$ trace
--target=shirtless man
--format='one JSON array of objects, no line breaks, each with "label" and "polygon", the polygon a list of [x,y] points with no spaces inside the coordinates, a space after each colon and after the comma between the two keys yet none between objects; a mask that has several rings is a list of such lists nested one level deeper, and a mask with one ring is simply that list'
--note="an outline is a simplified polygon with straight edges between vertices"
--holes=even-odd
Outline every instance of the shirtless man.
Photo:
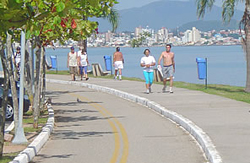
[{"label": "shirtless man", "polygon": [[158,66],[160,66],[162,58],[163,60],[163,70],[162,68],[163,74],[163,84],[164,86],[162,90],[164,91],[162,92],[166,92],[166,84],[168,79],[170,82],[170,87],[169,92],[172,93],[173,93],[173,75],[175,71],[175,64],[174,57],[174,53],[169,50],[171,50],[171,46],[172,45],[168,44],[166,46],[166,51],[162,52],[162,53],[158,61]]},{"label": "shirtless man", "polygon": [[118,47],[117,46],[116,51],[113,55],[113,65],[115,68],[115,74],[114,79],[117,79],[118,75],[117,73],[119,69],[119,80],[122,80],[122,72],[124,61],[123,55],[120,51],[120,48]]}]

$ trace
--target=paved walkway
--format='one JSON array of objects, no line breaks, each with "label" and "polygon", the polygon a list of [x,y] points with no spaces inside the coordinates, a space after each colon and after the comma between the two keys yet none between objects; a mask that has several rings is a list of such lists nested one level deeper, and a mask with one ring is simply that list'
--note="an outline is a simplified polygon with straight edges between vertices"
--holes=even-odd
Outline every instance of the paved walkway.
[{"label": "paved walkway", "polygon": [[[228,163],[249,163],[250,161],[249,153],[250,147],[250,105],[245,103],[213,95],[206,94],[206,93],[178,88],[174,88],[174,94],[165,93],[161,93],[162,85],[152,85],[153,94],[145,94],[145,88],[144,83],[140,82],[122,80],[124,81],[118,81],[106,79],[90,78],[89,83],[113,88],[130,93],[147,98],[158,103],[168,109],[178,113],[189,119],[205,131],[209,136],[211,138],[222,158],[223,162]],[[52,75],[48,75],[47,78],[54,79],[65,80],[69,81],[70,77],[68,76]],[[85,81],[75,81],[78,82],[87,82]]]},{"label": "paved walkway", "polygon": [[82,87],[71,85],[47,83],[47,95],[52,97],[52,102],[55,113],[55,128],[49,140],[32,162],[61,163],[65,162],[110,163],[162,163],[166,162],[171,163],[204,163],[206,162],[200,149],[191,137],[187,133],[171,122],[143,106],[134,103],[109,94],[99,92]]}]

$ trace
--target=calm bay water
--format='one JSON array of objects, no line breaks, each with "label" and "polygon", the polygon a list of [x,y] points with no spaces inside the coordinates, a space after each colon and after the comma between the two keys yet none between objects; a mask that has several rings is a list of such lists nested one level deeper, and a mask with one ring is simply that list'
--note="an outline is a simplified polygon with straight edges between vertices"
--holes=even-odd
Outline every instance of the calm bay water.
[{"label": "calm bay water", "polygon": [[[176,70],[175,77],[175,81],[181,81],[193,83],[199,83],[203,85],[204,81],[198,79],[196,57],[208,58],[208,84],[221,84],[239,86],[245,86],[246,78],[246,64],[245,55],[241,46],[189,46],[187,47],[172,47],[172,50],[175,54]],[[143,78],[142,68],[140,66],[140,59],[143,55],[144,48],[121,48],[121,52],[124,54],[125,62],[124,66],[123,75],[129,77],[134,77]],[[88,54],[90,63],[100,63],[104,69],[104,62],[103,55],[112,55],[116,48],[88,48]],[[67,70],[66,64],[67,58],[67,54],[69,51],[69,49],[47,49],[46,54],[49,61],[49,56],[54,55],[58,55],[58,66],[59,70]],[[166,48],[162,47],[150,47],[151,53],[157,61],[161,53]]]},{"label": "calm bay water", "polygon": [[[241,46],[189,46],[187,47],[172,47],[172,50],[175,54],[176,70],[175,77],[175,81],[182,81],[192,83],[196,83],[203,84],[204,81],[198,79],[196,57],[208,58],[208,84],[221,84],[237,86],[245,86],[246,78],[246,62],[245,55]],[[140,60],[143,55],[144,48],[121,48],[121,51],[124,55],[125,61],[123,73],[124,76],[131,77],[143,78],[142,68],[140,66]],[[105,69],[103,55],[112,55],[116,48],[88,48],[88,55],[90,63],[100,63],[103,69]],[[57,55],[58,59],[58,70],[68,70],[67,65],[67,54],[69,51],[69,49],[46,49],[46,58],[50,63],[50,56]],[[163,47],[150,47],[151,53],[157,61],[162,51],[166,49]]]}]

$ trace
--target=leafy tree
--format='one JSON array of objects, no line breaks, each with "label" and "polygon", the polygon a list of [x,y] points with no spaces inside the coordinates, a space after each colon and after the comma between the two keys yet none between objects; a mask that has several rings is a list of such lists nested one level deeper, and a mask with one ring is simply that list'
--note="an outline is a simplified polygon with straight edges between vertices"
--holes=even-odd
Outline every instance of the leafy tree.
[{"label": "leafy tree", "polygon": [[[250,92],[250,1],[248,0],[243,1],[237,0],[223,0],[223,2],[222,9],[223,7],[222,13],[222,17],[224,22],[230,22],[234,14],[235,6],[236,6],[238,2],[245,2],[245,10],[241,21],[240,22],[240,29],[244,31],[246,33],[245,34],[242,38],[242,44],[246,54],[247,66],[247,78],[245,90],[246,92]],[[198,17],[204,17],[206,11],[211,9],[214,4],[215,0],[197,0],[197,11]]]},{"label": "leafy tree", "polygon": [[142,45],[147,45],[146,42],[147,38],[152,36],[151,35],[149,32],[145,32],[145,30],[142,34],[141,32],[138,37],[132,39],[132,41],[130,41],[130,45],[134,48],[136,47],[140,47]]},{"label": "leafy tree", "polygon": [[[44,64],[45,47],[53,41],[59,40],[63,43],[69,39],[78,40],[86,38],[92,34],[98,26],[98,23],[83,19],[83,17],[100,17],[103,13],[108,14],[111,12],[111,8],[118,2],[115,0],[57,0],[2,0],[0,3],[0,52],[5,79],[9,79],[9,75],[13,75],[8,67],[11,67],[11,63],[7,62],[8,55],[7,57],[4,50],[5,49],[4,42],[6,41],[7,35],[11,35],[13,38],[19,36],[21,30],[26,30],[26,39],[31,39],[36,38],[33,40],[36,51],[36,72],[35,91],[33,107],[34,111],[34,127],[38,127],[38,121],[41,101],[40,100],[40,96],[42,88],[42,80],[43,76],[41,72],[46,73],[42,68]],[[8,90],[7,86],[8,80],[6,80],[5,83],[3,102],[0,118],[1,127],[0,128],[1,132],[0,137],[0,156],[2,156],[4,127],[5,121],[5,114],[7,91]],[[8,50],[10,49],[11,43],[11,38],[10,36],[6,45]],[[14,53],[10,51],[9,53]]]}]

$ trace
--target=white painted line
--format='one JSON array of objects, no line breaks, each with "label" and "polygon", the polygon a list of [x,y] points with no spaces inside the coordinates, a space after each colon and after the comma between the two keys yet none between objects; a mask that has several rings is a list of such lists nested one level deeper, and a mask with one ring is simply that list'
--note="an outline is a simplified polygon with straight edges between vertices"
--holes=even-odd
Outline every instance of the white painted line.
[{"label": "white painted line", "polygon": [[181,126],[189,133],[192,135],[201,147],[205,154],[210,163],[222,163],[222,159],[215,147],[215,146],[208,135],[199,127],[194,123],[188,119],[177,113],[166,109],[166,108],[154,102],[142,97],[125,92],[106,87],[101,86],[92,84],[75,82],[58,80],[52,79],[46,79],[46,81],[52,83],[69,84],[81,86],[85,87],[99,91],[111,94],[125,99],[130,100],[147,107],[170,119]]}]

